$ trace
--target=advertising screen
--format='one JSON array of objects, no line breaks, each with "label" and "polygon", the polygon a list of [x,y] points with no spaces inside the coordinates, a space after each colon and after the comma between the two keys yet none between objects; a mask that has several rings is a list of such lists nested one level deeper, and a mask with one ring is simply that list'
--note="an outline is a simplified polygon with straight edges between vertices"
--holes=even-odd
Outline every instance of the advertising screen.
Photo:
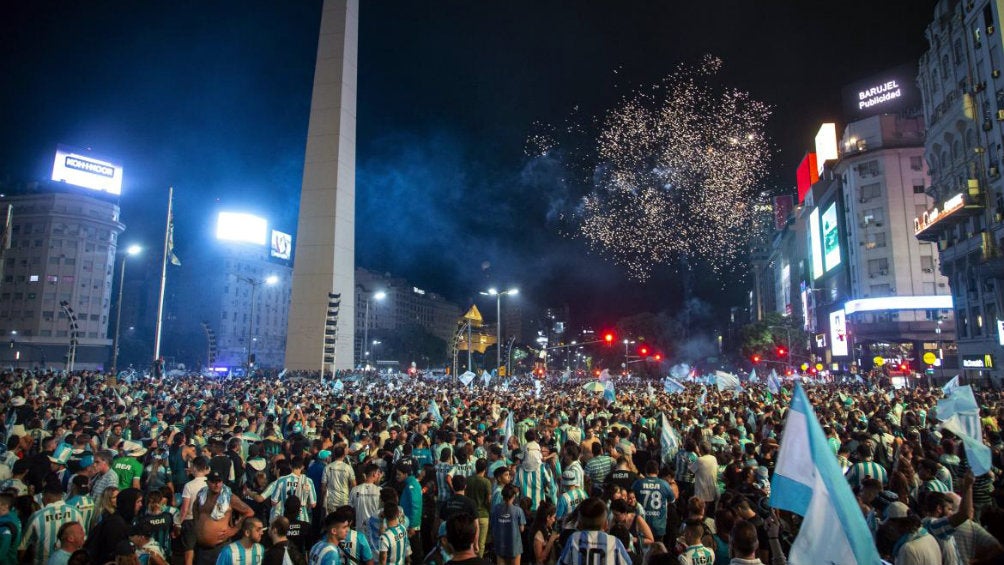
[{"label": "advertising screen", "polygon": [[103,158],[99,158],[89,152],[58,144],[56,151],[51,180],[59,182],[63,182],[77,186],[114,195],[121,195],[122,177],[122,168],[120,164],[114,163]]},{"label": "advertising screen", "polygon": [[812,276],[814,280],[817,279],[823,275],[823,262],[822,247],[820,237],[820,221],[818,209],[814,209],[811,213],[809,219],[809,241],[812,265]]},{"label": "advertising screen", "polygon": [[267,245],[267,219],[250,214],[229,212],[220,212],[218,216],[216,236],[221,240],[251,243],[259,245]]},{"label": "advertising screen", "polygon": [[846,357],[849,353],[846,320],[844,310],[840,310],[830,313],[830,332],[831,352],[834,357]]},{"label": "advertising screen", "polygon": [[812,185],[819,181],[817,161],[815,153],[807,153],[799,165],[796,171],[796,179],[798,199],[798,203],[802,204]]},{"label": "advertising screen", "polygon": [[825,162],[829,160],[836,160],[838,157],[836,128],[834,123],[823,123],[815,138],[815,143],[817,166],[817,170],[820,175],[823,171]]},{"label": "advertising screen", "polygon": [[822,229],[823,255],[826,273],[841,263],[841,252],[839,242],[839,232],[835,202],[826,209],[822,216]]},{"label": "advertising screen", "polygon": [[845,118],[851,121],[886,113],[894,113],[915,108],[920,105],[921,97],[916,81],[917,73],[917,64],[911,63],[894,68],[877,75],[856,82],[843,88],[842,95]]},{"label": "advertising screen", "polygon": [[290,260],[292,253],[292,235],[274,230],[271,231],[271,243],[270,256],[274,258],[285,260]]}]

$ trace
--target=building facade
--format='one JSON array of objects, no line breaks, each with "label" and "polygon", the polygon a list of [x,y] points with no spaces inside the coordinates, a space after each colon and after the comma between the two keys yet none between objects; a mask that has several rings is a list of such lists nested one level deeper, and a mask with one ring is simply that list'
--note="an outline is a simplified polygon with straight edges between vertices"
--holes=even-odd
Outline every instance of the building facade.
[{"label": "building facade", "polygon": [[23,192],[8,193],[0,198],[0,205],[13,205],[9,249],[3,250],[3,277],[0,289],[0,337],[9,344],[0,355],[0,362],[11,365],[66,368],[72,340],[76,342],[73,365],[75,369],[100,369],[109,366],[112,340],[109,335],[109,320],[113,306],[112,292],[119,237],[126,227],[120,222],[118,200],[90,195],[88,191],[43,182]]},{"label": "building facade", "polygon": [[1004,183],[1001,179],[1002,136],[1004,129],[1004,52],[1001,29],[1001,3],[997,1],[943,0],[936,5],[933,20],[926,31],[930,49],[921,57],[918,74],[927,129],[925,155],[931,179],[929,191],[934,203],[915,217],[916,238],[938,245],[941,272],[948,278],[954,303],[960,361],[966,378],[1002,378],[998,363],[1004,361],[1004,326],[1000,320],[1004,303],[1004,257],[1001,240],[1004,235]]}]

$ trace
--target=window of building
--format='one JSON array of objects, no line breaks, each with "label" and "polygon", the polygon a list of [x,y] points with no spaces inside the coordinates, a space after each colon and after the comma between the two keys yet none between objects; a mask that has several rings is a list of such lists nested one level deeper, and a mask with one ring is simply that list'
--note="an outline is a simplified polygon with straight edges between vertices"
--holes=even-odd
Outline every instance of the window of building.
[{"label": "window of building", "polygon": [[925,194],[925,188],[923,184],[914,184],[912,188],[913,188],[913,193],[916,194]]},{"label": "window of building", "polygon": [[49,283],[57,283],[58,281],[58,276],[54,275],[47,275],[45,280]]},{"label": "window of building", "polygon": [[891,292],[891,288],[889,284],[874,284],[869,287],[870,289],[871,297],[875,297],[878,298],[890,296]]},{"label": "window of building", "polygon": [[875,232],[868,234],[866,243],[865,247],[868,249],[882,248],[886,247],[886,232]]},{"label": "window of building", "polygon": [[923,160],[921,156],[910,156],[910,166],[912,170],[919,171],[923,169]]},{"label": "window of building", "polygon": [[58,265],[60,261],[60,257],[56,256],[54,256],[48,258],[48,264],[53,265]]},{"label": "window of building", "polygon": [[877,259],[872,259],[868,261],[868,275],[873,278],[877,276],[884,276],[888,274],[888,258],[879,258]]},{"label": "window of building", "polygon": [[881,183],[873,183],[861,186],[860,190],[861,196],[861,202],[867,202],[873,199],[881,196]]},{"label": "window of building", "polygon": [[933,273],[934,269],[934,262],[932,256],[921,256],[920,259],[921,269],[926,273]]},{"label": "window of building", "polygon": [[51,330],[40,330],[39,335],[42,337],[51,337],[52,333]]},{"label": "window of building", "polygon": [[979,336],[983,334],[983,317],[978,306],[971,309],[971,314],[970,318],[972,335]]},{"label": "window of building", "polygon": [[858,170],[860,176],[864,178],[878,176],[880,172],[879,164],[877,160],[873,160],[859,165]]}]

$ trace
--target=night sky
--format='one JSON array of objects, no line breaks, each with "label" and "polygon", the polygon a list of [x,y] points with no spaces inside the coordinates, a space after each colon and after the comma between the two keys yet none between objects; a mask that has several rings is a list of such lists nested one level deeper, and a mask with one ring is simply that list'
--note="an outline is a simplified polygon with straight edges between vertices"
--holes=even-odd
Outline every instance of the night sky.
[{"label": "night sky", "polygon": [[[724,59],[723,80],[776,107],[769,133],[777,150],[767,191],[792,191],[795,169],[822,121],[840,121],[840,89],[847,84],[917,58],[927,49],[923,34],[933,12],[934,1],[762,2],[725,1],[713,3],[580,1],[576,2],[365,1],[360,8],[357,138],[357,265],[401,276],[464,305],[491,283],[513,284],[538,305],[570,303],[573,321],[600,323],[637,312],[671,308],[679,303],[679,278],[665,268],[646,284],[630,282],[621,270],[586,252],[582,242],[560,236],[554,213],[571,200],[522,150],[534,122],[561,125],[573,113],[600,117],[626,95],[709,53]],[[219,209],[238,209],[267,216],[277,230],[295,231],[321,1],[247,1],[237,2],[20,2],[0,22],[0,176],[9,182],[48,178],[56,143],[89,148],[124,164],[123,208],[124,242],[141,241],[153,247],[162,235],[168,185],[176,189],[178,255],[212,244],[212,220]],[[744,284],[737,274],[701,286],[698,294],[720,307],[742,302]]]}]

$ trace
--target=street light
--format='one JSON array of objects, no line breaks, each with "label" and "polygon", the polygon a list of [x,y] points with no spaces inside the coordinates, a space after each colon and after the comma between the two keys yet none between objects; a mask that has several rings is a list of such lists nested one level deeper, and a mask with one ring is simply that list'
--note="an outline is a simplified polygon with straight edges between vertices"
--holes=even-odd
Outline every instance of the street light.
[{"label": "street light", "polygon": [[382,341],[374,339],[370,343],[370,350],[366,351],[367,363],[368,366],[368,361],[371,351],[373,354],[374,361],[376,364],[376,359],[375,350],[376,346],[382,344]]},{"label": "street light", "polygon": [[625,356],[624,371],[626,375],[628,368],[630,361],[629,346],[636,343],[634,340],[623,339],[623,343],[625,347]]},{"label": "street light", "polygon": [[254,364],[253,360],[255,355],[254,346],[255,341],[254,334],[254,325],[257,288],[263,284],[270,286],[276,284],[279,280],[278,276],[274,275],[270,275],[262,280],[237,275],[233,275],[240,281],[248,283],[251,287],[250,306],[250,314],[248,324],[248,345],[247,368],[249,377]]},{"label": "street light", "polygon": [[368,352],[367,348],[369,343],[368,334],[370,323],[369,313],[371,300],[383,301],[387,295],[385,291],[376,291],[366,297],[365,302],[364,327],[364,333],[363,340],[360,347],[360,359],[368,366]]},{"label": "street light", "polygon": [[[486,291],[479,292],[481,295],[488,296],[495,296],[497,305],[497,340],[496,344],[497,348],[497,362],[496,369],[500,371],[501,365],[501,324],[500,305],[501,297],[504,295],[515,295],[519,292],[517,288],[513,288],[502,292],[500,292],[495,288],[490,288]],[[472,346],[468,343],[468,349]]]},{"label": "street light", "polygon": [[130,245],[125,251],[122,257],[120,270],[119,291],[117,299],[115,332],[113,343],[113,354],[111,362],[111,371],[112,375],[117,375],[117,360],[119,352],[120,329],[124,283],[126,260],[129,256],[136,256],[142,252],[142,247],[138,245]]}]

